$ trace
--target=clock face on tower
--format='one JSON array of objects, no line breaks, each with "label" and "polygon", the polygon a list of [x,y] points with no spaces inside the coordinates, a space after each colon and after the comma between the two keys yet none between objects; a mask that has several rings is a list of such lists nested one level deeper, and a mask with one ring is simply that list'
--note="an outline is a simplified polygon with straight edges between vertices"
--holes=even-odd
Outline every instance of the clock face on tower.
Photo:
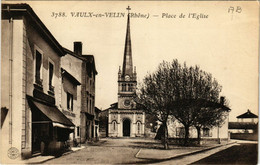
[{"label": "clock face on tower", "polygon": [[130,81],[130,77],[127,75],[126,74],[125,79],[126,81]]},{"label": "clock face on tower", "polygon": [[127,98],[124,102],[124,106],[129,106],[130,104],[130,100],[127,100]]}]

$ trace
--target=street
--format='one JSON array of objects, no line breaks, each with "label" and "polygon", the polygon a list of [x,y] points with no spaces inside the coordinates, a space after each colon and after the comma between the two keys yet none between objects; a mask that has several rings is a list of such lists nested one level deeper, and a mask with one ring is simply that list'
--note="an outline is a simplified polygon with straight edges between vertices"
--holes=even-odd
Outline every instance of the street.
[{"label": "street", "polygon": [[[141,139],[127,139],[123,138],[125,139],[104,139],[100,140],[100,142],[91,146],[88,146],[82,150],[51,160],[44,163],[51,164],[105,164],[128,164],[141,163],[147,161],[141,159],[135,158],[136,153],[140,150],[141,147],[145,147],[145,143],[143,142],[152,142],[152,141]],[[161,144],[154,144],[154,147],[156,147]]]},{"label": "street", "polygon": [[[207,151],[180,157],[167,160],[162,160],[148,159],[138,158],[137,154],[141,155],[139,151],[149,149],[154,149],[154,152],[165,152],[161,149],[162,145],[158,141],[145,139],[134,139],[130,138],[116,139],[111,139],[107,138],[105,139],[101,139],[98,143],[94,143],[81,150],[47,161],[46,164],[149,164],[153,163],[160,164],[192,164],[190,163],[199,164],[236,164],[240,163],[247,164],[256,164],[257,158],[257,143],[251,143],[240,142],[215,148]],[[187,150],[192,150],[192,148],[176,147],[172,147],[170,152],[174,154],[178,150],[186,151]]]},{"label": "street", "polygon": [[249,143],[239,142],[238,145],[235,145],[227,149],[216,153],[210,156],[195,162],[192,164],[257,164],[257,158],[258,154],[257,145],[256,143]]}]

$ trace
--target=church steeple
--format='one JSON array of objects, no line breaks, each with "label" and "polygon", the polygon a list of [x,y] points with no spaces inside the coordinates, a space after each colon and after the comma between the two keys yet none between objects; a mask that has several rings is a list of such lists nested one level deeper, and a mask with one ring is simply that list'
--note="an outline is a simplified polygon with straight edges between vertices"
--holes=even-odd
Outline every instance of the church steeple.
[{"label": "church steeple", "polygon": [[128,10],[127,26],[126,33],[125,45],[124,54],[123,64],[122,71],[122,75],[120,76],[125,77],[127,75],[131,77],[132,79],[133,73],[132,56],[131,44],[130,27],[130,21],[129,10],[130,10],[132,9],[128,6],[127,10]]},{"label": "church steeple", "polygon": [[136,68],[133,69],[132,58],[131,42],[130,31],[130,16],[129,12],[130,8],[129,5],[127,9],[128,11],[127,23],[126,34],[125,43],[124,54],[122,72],[120,67],[119,66],[118,79],[118,108],[121,109],[126,109],[130,110],[136,109],[136,104],[134,100],[133,100],[136,95],[136,88],[137,84],[136,77]]}]

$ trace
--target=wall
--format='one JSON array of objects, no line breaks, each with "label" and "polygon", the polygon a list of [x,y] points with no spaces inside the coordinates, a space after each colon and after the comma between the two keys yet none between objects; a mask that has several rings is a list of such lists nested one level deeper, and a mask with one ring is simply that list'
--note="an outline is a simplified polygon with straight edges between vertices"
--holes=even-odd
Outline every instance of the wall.
[{"label": "wall", "polygon": [[[67,54],[61,58],[61,67],[71,74],[72,75],[81,83],[82,83],[82,60],[69,54]],[[80,85],[75,87],[76,89],[74,96],[76,96],[76,100],[74,100],[73,104],[75,108],[73,111],[73,112],[75,115],[74,119],[72,120],[75,126],[75,130],[74,130],[76,138],[80,138],[81,134],[79,131],[79,136],[77,136],[77,127],[79,127],[81,123],[81,110],[82,106],[81,104],[82,98],[81,94],[82,90],[81,91],[82,86]],[[60,102],[61,104],[62,109],[67,109],[67,99],[66,94],[64,90],[64,86],[62,85],[63,90],[62,88],[61,97],[62,97]],[[65,78],[64,84],[66,84],[65,81],[68,81]],[[68,118],[72,118],[73,117],[67,116]],[[71,82],[66,83],[68,84],[69,83]]]},{"label": "wall", "polygon": [[[49,61],[55,62],[54,63],[54,72],[52,84],[54,86],[54,90],[56,103],[55,103],[58,108],[60,103],[59,101],[60,99],[61,88],[60,84],[61,80],[61,76],[60,63],[61,58],[55,50],[51,47],[50,43],[45,40],[39,33],[36,29],[34,29],[28,22],[27,29],[27,33],[28,41],[30,46],[30,50],[32,53],[31,55],[33,59],[35,59],[34,55],[35,51],[35,49],[39,48],[43,53],[42,64],[42,71],[43,87],[43,92],[48,95],[49,87],[49,83],[48,81],[49,77],[48,73]],[[34,77],[28,83],[28,87],[35,83],[35,67],[34,60],[32,64],[26,68],[32,70],[32,71],[28,77]],[[34,88],[29,88],[28,94],[32,96],[33,89]]]},{"label": "wall", "polygon": [[[59,107],[60,93],[61,72],[60,71],[60,60],[61,56],[58,52],[54,50],[49,41],[44,38],[41,33],[32,26],[32,22],[26,22],[29,20],[24,19],[25,22],[24,43],[26,45],[26,49],[24,51],[26,55],[26,94],[33,97],[33,93],[35,81],[35,55],[36,49],[41,51],[42,55],[41,78],[44,81],[42,82],[43,88],[43,92],[48,96],[49,86],[49,65],[50,61],[54,66],[54,69],[52,82],[52,86],[54,86],[54,93],[55,103],[57,107]],[[24,139],[22,139],[23,147],[23,155],[25,158],[30,156],[32,141],[31,142],[32,133],[32,114],[33,110],[28,106],[28,102],[26,100],[25,105],[26,106],[24,119],[25,123],[23,126],[23,135],[25,135]]]},{"label": "wall", "polygon": [[[66,116],[68,118],[72,121],[75,126],[74,135],[72,133],[70,136],[71,141],[75,136],[75,138],[79,138],[79,136],[77,136],[77,127],[81,126],[80,125],[80,108],[81,110],[80,100],[78,97],[78,88],[80,88],[79,86],[72,84],[72,82],[65,77],[64,76],[62,83],[61,100],[61,109],[62,111]],[[67,92],[68,92],[73,95],[73,110],[71,110],[67,108]]]},{"label": "wall", "polygon": [[[204,137],[203,134],[203,130],[201,130],[201,137],[204,138],[218,138],[227,139],[229,138],[228,129],[228,115],[226,119],[222,126],[218,127],[220,128],[216,127],[210,128],[210,136],[208,137]],[[174,117],[170,116],[168,120],[168,129],[169,137],[172,138],[178,138],[180,137],[176,136],[176,128],[184,127],[183,126],[178,120],[174,119]],[[192,127],[190,127],[189,134],[190,134],[190,138],[197,138],[197,132],[196,128]],[[172,122],[173,121],[175,122]]]},{"label": "wall", "polygon": [[229,138],[233,139],[246,140],[250,140],[257,141],[258,139],[258,134],[256,133],[231,133],[231,137]]},{"label": "wall", "polygon": [[[22,143],[21,144],[22,138],[22,117],[25,106],[23,102],[24,98],[25,98],[24,93],[25,88],[23,88],[23,77],[24,79],[23,70],[24,72],[23,65],[24,67],[23,58],[23,20],[13,20],[13,33],[11,32],[9,20],[2,20],[2,39],[1,48],[3,48],[1,51],[1,61],[2,67],[1,65],[2,72],[0,73],[6,72],[1,75],[1,107],[5,107],[8,108],[8,112],[1,129],[1,136],[5,138],[1,138],[1,153],[7,154],[10,147],[14,147],[18,149],[21,154]],[[13,56],[12,60],[12,71],[8,70],[10,69],[9,61],[10,43],[12,37],[12,52]],[[3,156],[1,162],[9,163],[8,162],[13,161],[5,156]],[[11,101],[9,99],[9,92],[11,89],[12,95]],[[10,74],[12,77],[12,82],[9,78]],[[10,120],[12,122],[12,126],[9,125]],[[21,159],[21,155],[20,156],[16,159]]]}]

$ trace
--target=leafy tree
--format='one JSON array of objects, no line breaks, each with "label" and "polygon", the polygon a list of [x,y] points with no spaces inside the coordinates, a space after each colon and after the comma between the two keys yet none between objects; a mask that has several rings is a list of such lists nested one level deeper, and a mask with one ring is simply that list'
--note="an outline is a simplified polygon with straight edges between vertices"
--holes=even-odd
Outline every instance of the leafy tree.
[{"label": "leafy tree", "polygon": [[[185,63],[180,70],[178,78],[180,78],[177,85],[176,83],[176,93],[177,93],[175,102],[173,106],[173,113],[176,119],[178,119],[183,125],[185,129],[185,139],[184,144],[188,144],[187,143],[189,136],[189,129],[191,126],[195,126],[197,130],[198,136],[198,141],[200,141],[200,129],[203,127],[210,127],[220,125],[224,121],[225,117],[225,112],[230,109],[223,105],[219,104],[219,95],[222,89],[222,86],[218,84],[217,80],[213,78],[211,74],[201,70],[199,66],[195,66],[187,67]],[[171,72],[174,76],[176,74]]]},{"label": "leafy tree", "polygon": [[[201,136],[201,128],[210,128],[216,126],[221,126],[221,124],[225,121],[227,114],[227,113],[230,109],[224,105],[224,102],[214,102],[203,99],[197,98],[199,99],[180,100],[176,102],[175,109],[176,111],[175,116],[184,126],[184,127],[188,125],[189,123],[189,127],[194,126],[197,130],[197,136],[198,144],[200,144]],[[187,141],[189,133],[189,128],[185,128],[185,144],[187,144]]]},{"label": "leafy tree", "polygon": [[163,134],[163,138],[161,139],[165,149],[168,149],[168,137],[167,120],[172,108],[171,105],[174,100],[173,94],[174,92],[174,86],[172,86],[176,83],[172,81],[169,77],[169,71],[171,66],[168,62],[164,62],[159,65],[159,66],[156,72],[154,73],[148,74],[144,79],[144,81],[140,90],[139,99],[139,103],[140,103],[145,106],[146,113],[152,114],[157,117],[157,118],[161,123],[162,121]]},{"label": "leafy tree", "polygon": [[[223,113],[219,110],[223,108],[219,104],[219,94],[222,88],[218,83],[216,79],[212,78],[211,74],[201,70],[199,66],[187,67],[185,62],[183,65],[179,64],[178,60],[173,60],[171,63],[163,61],[155,72],[147,75],[144,79],[144,81],[141,87],[139,97],[147,112],[157,116],[158,120],[162,122],[163,132],[164,135],[162,139],[165,148],[169,148],[167,141],[168,137],[167,120],[169,115],[174,115],[174,117],[182,123],[185,129],[185,143],[186,145],[189,137],[189,129],[192,125],[199,129],[203,126],[214,126],[221,123],[223,120]],[[212,120],[208,120],[211,114]]]},{"label": "leafy tree", "polygon": [[198,114],[193,123],[193,125],[197,130],[197,136],[198,144],[200,144],[201,136],[201,129],[202,127],[206,128],[217,127],[221,126],[224,122],[227,116],[227,112],[231,111],[230,110],[227,106],[228,106],[228,103],[224,97],[221,97],[219,103],[216,103],[204,100],[198,100],[201,101],[201,104],[197,104],[197,110]]}]

